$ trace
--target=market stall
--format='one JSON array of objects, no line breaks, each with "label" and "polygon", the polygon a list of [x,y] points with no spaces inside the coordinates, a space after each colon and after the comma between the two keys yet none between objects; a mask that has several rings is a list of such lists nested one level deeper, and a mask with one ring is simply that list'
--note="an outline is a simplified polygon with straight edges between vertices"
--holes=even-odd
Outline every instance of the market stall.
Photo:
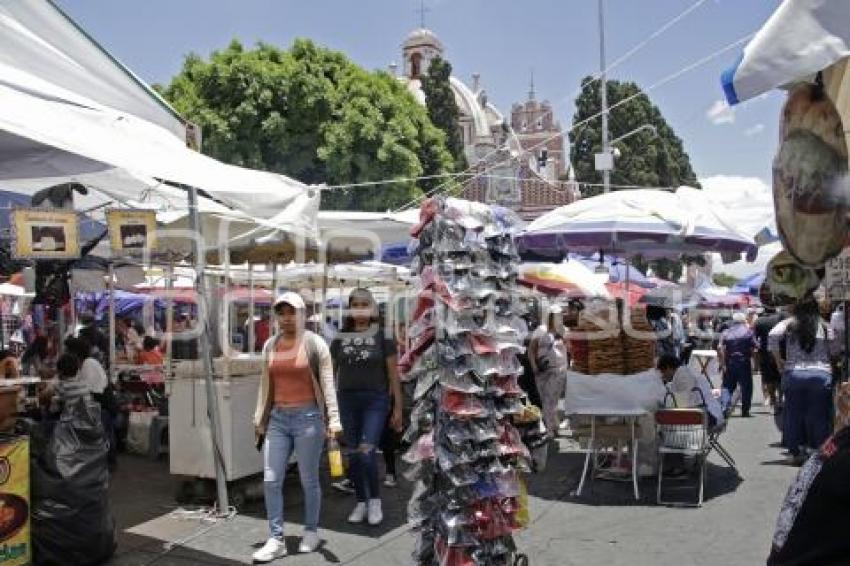
[{"label": "market stall", "polygon": [[[538,218],[515,238],[522,257],[560,259],[573,252],[594,253],[628,259],[632,257],[684,259],[714,252],[723,254],[731,261],[745,254],[752,262],[758,252],[755,242],[724,222],[720,214],[700,192],[686,186],[674,192],[655,190],[627,190],[593,197],[559,208]],[[615,302],[601,303],[580,313],[577,326],[570,329],[569,341],[575,380],[580,384],[596,376],[603,381],[613,376],[629,379],[655,367],[656,342],[670,336],[670,327],[661,320],[670,304],[654,305],[645,299],[657,289],[645,289],[636,303],[630,289],[630,270],[626,269],[622,293]],[[628,475],[635,485],[638,473],[652,473],[654,466],[654,427],[651,415],[653,407],[632,407],[621,415],[611,415],[609,391],[603,388],[578,410],[573,406],[574,428],[587,453],[587,465],[600,463],[597,455],[602,449],[610,453],[608,475]],[[596,420],[619,416],[619,425],[600,442]],[[679,289],[663,288],[658,294],[683,298]],[[566,398],[569,413],[574,394],[568,375]],[[632,464],[622,466],[625,449]],[[609,269],[604,267],[602,275],[609,276]]]}]

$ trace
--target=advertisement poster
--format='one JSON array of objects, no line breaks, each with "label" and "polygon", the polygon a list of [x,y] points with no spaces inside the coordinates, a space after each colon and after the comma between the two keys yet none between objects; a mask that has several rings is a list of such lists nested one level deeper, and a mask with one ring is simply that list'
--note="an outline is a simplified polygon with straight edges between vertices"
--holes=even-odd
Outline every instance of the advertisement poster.
[{"label": "advertisement poster", "polygon": [[111,245],[113,252],[129,254],[140,253],[146,249],[156,248],[156,219],[155,212],[151,211],[116,209],[109,209],[106,214]]},{"label": "advertisement poster", "polygon": [[29,509],[30,501],[29,468],[29,440],[24,437],[0,438],[0,565],[11,566],[30,564],[32,559],[31,552]]},{"label": "advertisement poster", "polygon": [[32,209],[12,209],[11,218],[13,245],[13,255],[17,258],[56,259],[72,259],[80,257],[79,227],[77,212],[66,210]]}]

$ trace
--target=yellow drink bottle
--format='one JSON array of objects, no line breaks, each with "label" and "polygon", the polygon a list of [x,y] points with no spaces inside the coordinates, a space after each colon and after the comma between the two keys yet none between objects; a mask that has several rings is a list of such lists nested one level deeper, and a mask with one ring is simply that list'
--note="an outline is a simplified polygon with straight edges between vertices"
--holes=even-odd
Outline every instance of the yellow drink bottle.
[{"label": "yellow drink bottle", "polygon": [[338,478],[343,476],[344,472],[341,453],[338,441],[335,439],[329,439],[327,449],[330,472],[331,477]]}]

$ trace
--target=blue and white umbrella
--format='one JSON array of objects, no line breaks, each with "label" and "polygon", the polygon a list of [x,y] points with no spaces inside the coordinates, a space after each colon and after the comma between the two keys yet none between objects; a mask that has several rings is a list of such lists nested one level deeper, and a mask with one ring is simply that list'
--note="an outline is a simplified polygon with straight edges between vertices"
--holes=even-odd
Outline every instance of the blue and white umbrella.
[{"label": "blue and white umbrella", "polygon": [[731,293],[744,294],[748,294],[757,296],[760,288],[764,282],[766,274],[762,271],[740,280],[731,288]]},{"label": "blue and white umbrella", "polygon": [[700,254],[714,252],[730,255],[746,254],[750,261],[755,259],[757,248],[752,238],[739,233],[725,222],[711,201],[699,190],[689,187],[681,187],[675,193],[661,190],[643,189],[619,191],[584,199],[556,209],[538,218],[516,237],[517,246],[524,259],[558,260],[570,252],[587,252],[600,251],[625,257],[640,255],[646,257],[676,257],[683,254]]},{"label": "blue and white umbrella", "polygon": [[728,104],[733,105],[779,87],[805,79],[846,57],[850,56],[850,3],[846,0],[785,0],[744,49],[735,65],[723,73],[721,80]]}]

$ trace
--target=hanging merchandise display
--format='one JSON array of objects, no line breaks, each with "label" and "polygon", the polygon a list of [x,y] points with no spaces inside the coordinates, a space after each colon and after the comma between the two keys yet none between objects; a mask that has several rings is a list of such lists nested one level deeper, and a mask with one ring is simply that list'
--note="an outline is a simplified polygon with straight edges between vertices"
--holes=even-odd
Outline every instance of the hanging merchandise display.
[{"label": "hanging merchandise display", "polygon": [[789,94],[783,110],[780,131],[780,147],[773,164],[773,191],[778,231],[785,250],[801,265],[813,268],[821,267],[827,260],[838,255],[845,245],[848,234],[846,218],[847,211],[845,194],[848,154],[844,128],[837,110],[824,91],[823,85],[819,82],[814,85],[805,84],[796,86]]},{"label": "hanging merchandise display", "polygon": [[526,308],[516,291],[518,259],[511,234],[520,220],[508,209],[450,198],[426,200],[420,211],[421,222],[413,229],[415,255],[412,266],[419,286],[409,333],[411,345],[400,364],[404,381],[413,383],[415,405],[405,439],[411,446],[402,459],[411,466],[405,475],[416,484],[408,506],[408,519],[418,536],[413,558],[420,565],[461,566],[514,564],[519,559],[512,534],[528,523],[528,500],[523,475],[545,465],[546,436],[537,407],[530,406],[516,380],[523,369],[517,358],[529,330],[523,318]]}]

